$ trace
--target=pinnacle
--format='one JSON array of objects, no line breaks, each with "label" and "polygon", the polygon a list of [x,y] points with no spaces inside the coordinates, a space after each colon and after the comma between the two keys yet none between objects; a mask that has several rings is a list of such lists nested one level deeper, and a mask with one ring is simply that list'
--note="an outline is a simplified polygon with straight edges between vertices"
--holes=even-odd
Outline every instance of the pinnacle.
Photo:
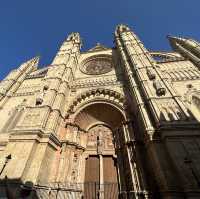
[{"label": "pinnacle", "polygon": [[36,65],[38,65],[40,58],[40,56],[36,56],[34,57],[28,61],[32,62],[35,62]]},{"label": "pinnacle", "polygon": [[186,39],[181,37],[171,36],[172,35],[167,35],[167,37],[170,41],[181,42],[185,41]]}]

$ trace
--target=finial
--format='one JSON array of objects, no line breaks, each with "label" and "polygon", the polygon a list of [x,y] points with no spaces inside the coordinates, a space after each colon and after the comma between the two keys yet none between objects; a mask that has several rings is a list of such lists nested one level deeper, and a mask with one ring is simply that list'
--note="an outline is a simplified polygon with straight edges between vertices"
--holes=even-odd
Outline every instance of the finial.
[{"label": "finial", "polygon": [[119,33],[122,32],[130,31],[130,27],[129,29],[128,25],[123,24],[119,24],[118,26],[117,24],[116,31],[117,32]]},{"label": "finial", "polygon": [[24,69],[28,67],[34,67],[36,69],[38,66],[40,58],[39,56],[35,56],[37,57],[33,57],[33,58],[26,61],[20,65],[19,69]]},{"label": "finial", "polygon": [[73,32],[67,37],[67,41],[74,41],[80,43],[81,43],[80,34],[77,32]]}]

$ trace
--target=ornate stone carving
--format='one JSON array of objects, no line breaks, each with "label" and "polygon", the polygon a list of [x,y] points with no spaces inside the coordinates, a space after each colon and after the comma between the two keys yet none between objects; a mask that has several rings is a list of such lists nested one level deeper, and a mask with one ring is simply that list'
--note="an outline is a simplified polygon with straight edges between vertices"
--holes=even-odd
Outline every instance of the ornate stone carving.
[{"label": "ornate stone carving", "polygon": [[166,90],[162,85],[161,81],[157,80],[156,79],[153,83],[153,85],[156,90],[156,94],[159,96],[165,95],[166,91]]},{"label": "ornate stone carving", "polygon": [[107,127],[103,125],[96,125],[89,130],[88,135],[88,139],[87,148],[94,149],[96,149],[98,154],[102,154],[104,150],[112,150],[114,148],[113,141],[112,131]]},{"label": "ornate stone carving", "polygon": [[74,112],[74,109],[79,105],[86,100],[88,101],[94,99],[95,97],[99,97],[104,99],[108,101],[112,101],[114,103],[121,104],[119,105],[124,106],[125,104],[125,100],[123,95],[115,91],[106,89],[98,89],[94,90],[90,90],[86,92],[81,94],[82,95],[77,96],[69,106],[69,109],[67,110],[67,114]]},{"label": "ornate stone carving", "polygon": [[43,123],[46,118],[46,109],[36,108],[32,109],[34,108],[27,108],[22,116],[22,117],[16,127],[17,129],[20,128],[26,127],[30,128],[35,127],[41,127]]},{"label": "ornate stone carving", "polygon": [[118,81],[116,77],[113,75],[109,75],[111,76],[102,77],[90,78],[92,79],[87,78],[82,80],[78,80],[74,81],[71,85],[71,88],[76,88],[93,87],[101,86],[116,85],[122,85],[122,82]]},{"label": "ornate stone carving", "polygon": [[74,154],[73,163],[73,167],[71,175],[71,182],[77,182],[78,175],[79,161],[79,157],[77,153]]},{"label": "ornate stone carving", "polygon": [[107,73],[111,71],[113,67],[112,61],[110,57],[104,56],[99,56],[95,57],[92,57],[86,60],[82,65],[80,69],[83,73],[90,75],[99,75]]},{"label": "ornate stone carving", "polygon": [[41,105],[43,103],[45,95],[48,89],[48,87],[49,86],[45,85],[38,95],[36,97],[36,105]]},{"label": "ornate stone carving", "polygon": [[156,75],[152,68],[150,69],[151,68],[147,69],[147,74],[150,80],[154,80],[156,77]]}]

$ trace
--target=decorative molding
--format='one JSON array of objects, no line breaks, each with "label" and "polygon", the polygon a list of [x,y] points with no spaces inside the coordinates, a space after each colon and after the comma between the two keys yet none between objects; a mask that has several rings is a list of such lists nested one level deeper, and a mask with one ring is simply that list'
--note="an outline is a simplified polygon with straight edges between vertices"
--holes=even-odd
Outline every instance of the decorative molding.
[{"label": "decorative molding", "polygon": [[162,74],[166,74],[164,75],[169,79],[173,81],[184,81],[200,79],[200,72],[198,70],[191,67],[189,68],[175,68],[167,70],[161,70]]},{"label": "decorative molding", "polygon": [[94,87],[99,86],[117,85],[122,85],[122,82],[118,81],[116,77],[114,76],[109,76],[107,77],[94,78],[90,79],[92,78],[88,78],[79,80],[75,80],[73,83],[72,81],[71,88],[75,89],[74,88]]},{"label": "decorative molding", "polygon": [[116,103],[118,104],[123,107],[124,107],[125,103],[125,99],[123,95],[122,94],[112,90],[102,88],[98,88],[98,89],[89,90],[77,96],[69,106],[68,110],[66,111],[67,113],[67,115],[71,113],[75,112],[76,107],[77,107],[84,102],[91,101],[93,99],[105,99],[114,103],[115,105]]}]

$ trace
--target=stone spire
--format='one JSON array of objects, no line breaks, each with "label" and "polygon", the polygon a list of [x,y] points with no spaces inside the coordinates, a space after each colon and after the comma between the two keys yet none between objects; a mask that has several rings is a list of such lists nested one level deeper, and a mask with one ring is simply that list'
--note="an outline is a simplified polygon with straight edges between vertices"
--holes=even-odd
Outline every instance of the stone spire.
[{"label": "stone spire", "polygon": [[80,54],[80,49],[82,45],[82,40],[81,42],[80,34],[78,33],[70,33],[67,38],[62,44],[54,59],[52,63],[52,65],[65,64],[68,62],[69,55],[73,53],[77,55]]},{"label": "stone spire", "polygon": [[[38,66],[39,61],[39,57],[35,57],[23,63],[16,69],[11,71],[3,81],[1,81],[0,86],[0,101],[4,96],[8,95],[11,95],[20,85],[23,80],[24,80],[27,75],[28,74],[34,70],[36,70]],[[6,99],[5,97],[4,102]],[[0,104],[2,104],[1,102]]]},{"label": "stone spire", "polygon": [[81,44],[82,42],[80,36],[81,35],[77,32],[73,32],[68,36],[66,41],[72,41],[76,43]]},{"label": "stone spire", "polygon": [[187,38],[183,38],[179,37],[168,36],[169,41],[171,46],[174,50],[179,52],[180,53],[185,57],[188,59],[189,59],[199,66],[200,64],[200,43],[192,39]]},{"label": "stone spire", "polygon": [[36,69],[37,69],[39,63],[40,57],[41,56],[36,56],[20,65],[19,69],[21,70],[25,69],[24,70],[29,68],[30,69],[31,67],[31,70]]},{"label": "stone spire", "polygon": [[[155,61],[148,51],[144,46],[138,37],[132,32],[128,26],[124,25],[119,25],[116,29],[115,34],[115,38],[117,46],[124,61],[126,63],[124,67],[126,68],[126,75],[129,77],[130,85],[129,85],[135,94],[133,95],[134,101],[140,98],[142,101],[139,103],[144,103],[143,100],[149,105],[147,105],[151,111],[151,115],[154,116],[154,121],[157,126],[166,124],[171,121],[167,118],[162,121],[162,117],[164,110],[169,110],[170,108],[169,104],[173,105],[172,110],[173,108],[174,119],[180,122],[186,120],[191,117],[188,112],[186,108],[183,104],[179,96],[178,97],[174,90],[171,86],[166,80],[166,79],[160,76]],[[180,117],[175,116],[175,114],[178,110]],[[141,88],[139,92],[136,92],[137,86]],[[171,39],[174,40],[179,40],[183,40],[176,38]],[[147,121],[148,119],[144,117],[143,119]],[[136,98],[136,93],[139,95]],[[144,112],[140,114],[146,114]]]}]

